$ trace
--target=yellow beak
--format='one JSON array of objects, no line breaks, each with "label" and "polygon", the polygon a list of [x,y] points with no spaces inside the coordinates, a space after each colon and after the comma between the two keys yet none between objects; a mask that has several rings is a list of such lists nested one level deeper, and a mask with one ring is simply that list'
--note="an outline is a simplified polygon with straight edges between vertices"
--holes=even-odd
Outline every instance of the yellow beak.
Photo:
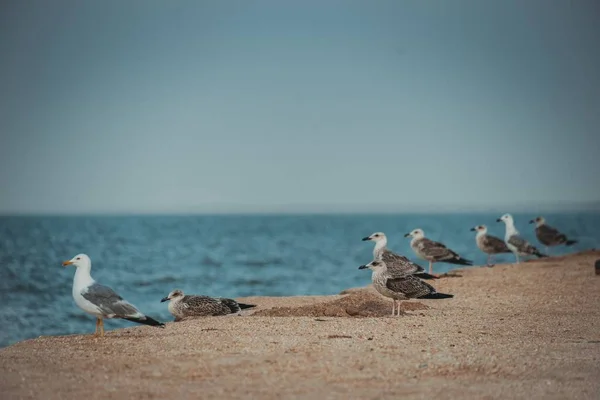
[{"label": "yellow beak", "polygon": [[66,260],[68,261],[65,261],[61,264],[65,267],[74,263],[70,260]]}]

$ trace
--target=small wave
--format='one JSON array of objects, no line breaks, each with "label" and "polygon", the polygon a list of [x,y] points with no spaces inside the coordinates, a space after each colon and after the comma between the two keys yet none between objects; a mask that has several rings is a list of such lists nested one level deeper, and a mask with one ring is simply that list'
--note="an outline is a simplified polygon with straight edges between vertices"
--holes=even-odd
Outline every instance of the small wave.
[{"label": "small wave", "polygon": [[283,260],[276,258],[277,259],[263,260],[242,260],[238,261],[239,263],[244,265],[258,267],[262,267],[270,265],[281,265],[283,264]]},{"label": "small wave", "polygon": [[202,261],[201,263],[204,265],[213,266],[219,267],[223,265],[223,263],[208,256],[205,256]]},{"label": "small wave", "polygon": [[265,281],[259,279],[249,278],[247,279],[238,279],[234,280],[233,285],[234,286],[248,286],[252,287],[264,285]]},{"label": "small wave", "polygon": [[138,280],[133,282],[134,285],[142,287],[151,286],[152,286],[158,283],[170,283],[177,282],[176,278],[172,276],[163,276],[161,277],[153,278],[150,280]]}]

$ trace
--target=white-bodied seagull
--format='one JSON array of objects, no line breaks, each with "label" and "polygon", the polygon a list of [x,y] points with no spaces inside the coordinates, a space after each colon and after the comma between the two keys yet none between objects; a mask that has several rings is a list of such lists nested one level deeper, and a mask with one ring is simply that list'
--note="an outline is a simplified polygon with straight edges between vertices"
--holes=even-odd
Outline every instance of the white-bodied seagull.
[{"label": "white-bodied seagull", "polygon": [[532,245],[520,236],[520,235],[514,224],[514,220],[511,214],[505,214],[497,219],[497,222],[504,222],[506,227],[505,238],[505,242],[510,250],[512,251],[516,258],[516,263],[519,264],[520,260],[519,256],[525,256],[534,255],[540,258],[542,257],[546,257],[546,255],[541,253],[536,247]]},{"label": "white-bodied seagull", "polygon": [[104,336],[104,328],[103,319],[119,318],[142,324],[160,327],[164,327],[164,324],[149,317],[140,312],[135,306],[125,300],[109,287],[97,283],[90,275],[91,269],[91,260],[86,254],[80,254],[61,264],[65,267],[71,265],[76,266],[72,292],[75,302],[83,311],[96,316],[96,328],[95,335]]}]

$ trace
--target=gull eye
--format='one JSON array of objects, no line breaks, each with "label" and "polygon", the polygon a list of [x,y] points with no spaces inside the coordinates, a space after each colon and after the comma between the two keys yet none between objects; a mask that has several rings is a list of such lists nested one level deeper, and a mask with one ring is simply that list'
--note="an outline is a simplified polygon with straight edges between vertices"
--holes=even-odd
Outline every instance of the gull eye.
[{"label": "gull eye", "polygon": [[80,257],[77,257],[76,260],[80,260]]}]

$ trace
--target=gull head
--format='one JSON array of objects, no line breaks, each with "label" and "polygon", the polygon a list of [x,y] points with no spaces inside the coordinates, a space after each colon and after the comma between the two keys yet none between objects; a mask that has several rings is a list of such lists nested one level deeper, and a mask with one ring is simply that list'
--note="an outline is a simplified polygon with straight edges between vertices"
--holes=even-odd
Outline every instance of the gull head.
[{"label": "gull head", "polygon": [[469,229],[472,231],[486,233],[487,231],[487,227],[484,225],[479,225]]},{"label": "gull head", "polygon": [[411,237],[416,239],[425,237],[424,231],[421,229],[415,229],[409,233],[405,234],[404,237]]},{"label": "gull head", "polygon": [[176,289],[172,291],[167,296],[161,299],[161,302],[163,302],[171,300],[175,300],[183,298],[184,294],[182,290]]},{"label": "gull head", "polygon": [[359,266],[358,269],[370,269],[373,271],[377,271],[386,268],[386,263],[381,260],[374,260],[368,264]]},{"label": "gull head", "polygon": [[539,216],[534,219],[529,221],[530,225],[531,224],[535,223],[537,227],[545,224],[545,222],[546,222],[544,217]]},{"label": "gull head", "polygon": [[513,218],[511,214],[504,214],[499,218],[495,221],[500,222],[509,223],[513,223]]},{"label": "gull head", "polygon": [[91,265],[91,259],[85,254],[78,254],[70,260],[65,261],[61,264],[65,267],[71,265],[75,266],[76,267],[90,267]]},{"label": "gull head", "polygon": [[370,241],[379,242],[385,240],[386,240],[386,235],[382,232],[375,232],[369,236],[362,238],[362,241]]}]

